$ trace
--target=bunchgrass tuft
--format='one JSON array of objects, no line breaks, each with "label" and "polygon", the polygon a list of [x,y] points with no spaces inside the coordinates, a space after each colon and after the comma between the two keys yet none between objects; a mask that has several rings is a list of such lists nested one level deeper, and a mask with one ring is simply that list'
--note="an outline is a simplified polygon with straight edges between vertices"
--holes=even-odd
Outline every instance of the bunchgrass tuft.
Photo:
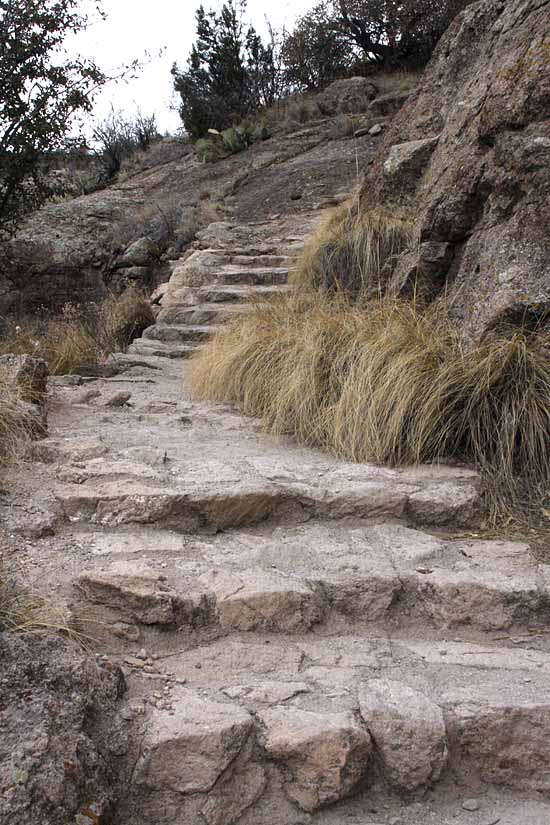
[{"label": "bunchgrass tuft", "polygon": [[268,430],[277,434],[290,433],[306,444],[320,446],[350,460],[397,466],[454,459],[480,467],[487,482],[489,509],[495,519],[505,512],[526,512],[535,517],[544,510],[550,487],[550,333],[546,330],[528,332],[517,329],[490,337],[476,347],[465,350],[445,312],[433,308],[422,311],[413,304],[386,299],[371,301],[360,306],[321,293],[303,291],[258,304],[215,337],[191,360],[188,376],[196,398],[233,403],[246,414],[262,417]]},{"label": "bunchgrass tuft", "polygon": [[27,446],[36,427],[36,421],[31,406],[25,402],[19,388],[9,379],[8,375],[0,371],[0,466],[9,463],[22,454]]},{"label": "bunchgrass tuft", "polygon": [[344,292],[348,296],[370,298],[384,293],[398,257],[403,252],[414,248],[416,241],[416,231],[414,223],[408,216],[398,211],[379,208],[361,211],[353,203],[337,208],[319,228],[305,248],[291,279],[296,286],[323,290],[332,293]]}]

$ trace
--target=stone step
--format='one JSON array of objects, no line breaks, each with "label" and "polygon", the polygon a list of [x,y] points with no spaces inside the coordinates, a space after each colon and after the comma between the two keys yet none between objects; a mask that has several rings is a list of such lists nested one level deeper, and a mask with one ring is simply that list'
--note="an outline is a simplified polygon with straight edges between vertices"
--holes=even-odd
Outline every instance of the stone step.
[{"label": "stone step", "polygon": [[157,357],[163,357],[171,359],[187,358],[197,352],[200,347],[196,345],[188,344],[177,345],[149,339],[137,339],[132,343],[128,349],[128,353],[137,355]]},{"label": "stone step", "polygon": [[203,303],[187,306],[172,306],[160,312],[156,323],[167,326],[185,324],[199,326],[214,323],[223,323],[243,313],[250,311],[251,303],[212,303]]},{"label": "stone step", "polygon": [[[395,524],[354,527],[309,522],[306,527],[277,528],[271,536],[234,533],[194,541],[193,560],[182,558],[184,541],[157,532],[110,534],[102,539],[102,546],[109,546],[110,563],[101,570],[92,569],[81,576],[77,585],[89,601],[109,608],[116,618],[147,625],[158,624],[193,627],[212,625],[227,630],[290,633],[331,627],[335,621],[356,625],[391,622],[393,628],[430,627],[440,631],[459,627],[487,632],[546,626],[550,617],[550,566],[536,563],[527,544],[498,541],[449,540]],[[136,547],[140,561],[123,559],[129,545]],[[153,567],[163,559],[162,581]]]},{"label": "stone step", "polygon": [[323,519],[364,518],[395,518],[418,524],[463,526],[478,522],[481,505],[477,474],[462,468],[420,467],[399,471],[364,465],[337,464],[325,470],[314,464],[310,467],[306,462],[288,469],[274,465],[271,459],[251,456],[246,462],[223,462],[210,459],[171,464],[160,478],[150,478],[150,467],[144,464],[142,470],[133,462],[134,470],[115,483],[107,480],[110,472],[116,475],[116,462],[101,459],[79,466],[79,485],[61,487],[56,492],[69,518],[80,521],[90,520],[98,524],[157,523],[187,532],[221,530],[255,524],[284,515],[286,523],[298,523],[316,516]]},{"label": "stone step", "polygon": [[254,285],[240,284],[228,286],[220,285],[215,283],[210,285],[197,288],[189,288],[187,299],[186,303],[194,304],[209,303],[240,303],[247,300],[253,300],[269,298],[275,295],[280,295],[287,292],[292,288],[288,285]]},{"label": "stone step", "polygon": [[220,330],[220,326],[210,325],[180,325],[182,326],[163,324],[159,323],[146,329],[143,334],[142,338],[146,340],[159,341],[167,343],[187,343],[204,341]]},{"label": "stone step", "polygon": [[[550,654],[453,642],[396,641],[381,637],[338,636],[304,641],[288,639],[265,645],[266,639],[230,637],[167,658],[165,668],[171,672],[164,691],[151,698],[141,722],[142,736],[139,755],[124,807],[137,825],[160,821],[165,825],[204,821],[212,825],[233,825],[248,810],[245,822],[269,825],[293,825],[298,822],[362,823],[389,822],[372,818],[373,800],[384,801],[380,809],[390,811],[398,805],[408,825],[423,822],[412,815],[419,810],[415,800],[431,796],[430,815],[437,806],[438,782],[445,780],[445,796],[479,797],[456,807],[454,813],[427,821],[441,825],[456,821],[457,808],[474,823],[527,822],[540,825],[549,820],[530,818],[529,811],[545,816],[550,810],[539,795],[550,792]],[[127,675],[131,683],[148,685],[140,668]],[[506,808],[510,796],[504,787],[525,794],[522,808],[514,798]],[[509,809],[528,813],[526,817],[508,819]],[[335,804],[335,819],[320,818]],[[162,655],[155,668],[163,670]],[[405,797],[418,790],[423,796]]]},{"label": "stone step", "polygon": [[289,272],[288,267],[246,267],[233,265],[230,265],[219,268],[212,272],[212,283],[231,285],[283,285],[287,283]]}]

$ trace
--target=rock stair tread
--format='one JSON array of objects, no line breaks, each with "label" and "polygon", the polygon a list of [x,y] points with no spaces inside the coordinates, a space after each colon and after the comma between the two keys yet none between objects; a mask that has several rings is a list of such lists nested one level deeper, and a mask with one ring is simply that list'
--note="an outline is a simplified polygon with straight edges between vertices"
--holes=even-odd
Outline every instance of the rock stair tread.
[{"label": "rock stair tread", "polygon": [[134,341],[130,346],[128,351],[132,354],[145,355],[160,358],[185,358],[189,357],[199,349],[198,345],[188,344],[182,344],[178,345],[156,340],[142,338]]},{"label": "rock stair tread", "polygon": [[[362,626],[370,622],[391,621],[396,627],[415,622],[441,630],[458,626],[490,631],[545,624],[550,613],[550,566],[537,564],[530,555],[528,546],[520,543],[451,540],[397,525],[380,524],[353,528],[308,522],[307,527],[278,529],[272,538],[238,533],[195,541],[193,560],[176,560],[168,553],[161,585],[156,572],[145,560],[159,561],[154,536],[136,535],[133,544],[141,549],[142,570],[138,568],[135,556],[104,564],[101,571],[84,572],[79,586],[93,603],[106,604],[131,620],[153,625],[151,614],[160,606],[159,624],[177,624],[178,604],[184,605],[185,619],[192,628],[196,623],[218,625],[226,630],[287,632],[329,628],[335,616],[344,617],[351,624]],[[168,599],[172,609],[164,610]]]},{"label": "rock stair tread", "polygon": [[[222,640],[168,660],[175,682],[166,704],[152,709],[136,780],[158,793],[179,783],[178,792],[207,792],[238,752],[263,771],[269,761],[282,764],[284,792],[298,807],[312,813],[327,804],[346,798],[378,763],[383,776],[396,791],[412,791],[451,771],[454,780],[464,784],[474,769],[486,787],[506,785],[521,791],[546,791],[550,788],[547,739],[550,732],[550,655],[540,654],[528,665],[517,650],[499,649],[502,667],[492,668],[490,654],[486,664],[470,665],[468,645],[461,645],[462,661],[443,668],[432,664],[405,642],[339,637],[308,642],[291,638],[267,647],[261,637],[247,644],[239,637]],[[184,765],[199,748],[200,758],[191,772],[175,770],[175,764]],[[333,774],[331,765],[340,765],[342,769]],[[140,681],[139,669],[130,679]],[[257,745],[246,752],[252,739]]]}]

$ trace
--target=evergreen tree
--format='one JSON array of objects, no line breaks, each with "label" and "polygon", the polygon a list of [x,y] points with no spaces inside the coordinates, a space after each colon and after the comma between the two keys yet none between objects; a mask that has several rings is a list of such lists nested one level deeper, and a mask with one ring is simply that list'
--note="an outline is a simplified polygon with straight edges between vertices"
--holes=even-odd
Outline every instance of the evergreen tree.
[{"label": "evergreen tree", "polygon": [[77,8],[82,4],[77,0],[0,0],[0,238],[11,234],[24,214],[41,203],[49,195],[40,173],[43,154],[61,148],[76,113],[90,111],[93,92],[106,82],[105,76],[93,61],[79,58],[67,59],[61,52],[66,35],[85,29],[88,20]]},{"label": "evergreen tree", "polygon": [[193,138],[205,136],[209,129],[223,130],[261,106],[270,104],[277,93],[278,79],[274,53],[275,43],[265,46],[253,28],[245,25],[246,0],[227,0],[219,12],[213,11],[206,12],[202,5],[196,12],[197,30],[197,39],[192,49],[186,70],[182,71],[174,64],[172,71],[175,89],[181,100],[179,110],[185,128]]}]

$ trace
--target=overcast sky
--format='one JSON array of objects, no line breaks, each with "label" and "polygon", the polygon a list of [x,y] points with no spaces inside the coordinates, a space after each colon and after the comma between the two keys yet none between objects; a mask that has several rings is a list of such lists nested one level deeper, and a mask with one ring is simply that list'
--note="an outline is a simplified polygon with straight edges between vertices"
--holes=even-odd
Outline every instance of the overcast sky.
[{"label": "overcast sky", "polygon": [[[107,116],[111,103],[117,108],[133,113],[138,105],[144,114],[155,113],[160,131],[175,131],[181,124],[178,114],[170,109],[172,94],[170,69],[174,61],[184,65],[195,37],[195,11],[202,0],[156,0],[147,3],[142,0],[103,0],[102,5],[108,16],[106,21],[95,21],[87,31],[72,39],[69,50],[93,57],[105,71],[112,72],[119,66],[136,58],[141,59],[147,51],[151,56],[149,63],[135,81],[108,86],[97,99],[94,115],[99,118]],[[290,27],[297,16],[305,12],[314,4],[313,0],[248,0],[248,17],[259,32],[265,32],[265,16],[277,28]],[[203,0],[205,8],[217,8],[220,4],[215,0]],[[164,50],[162,56],[158,57],[160,50]]]}]

